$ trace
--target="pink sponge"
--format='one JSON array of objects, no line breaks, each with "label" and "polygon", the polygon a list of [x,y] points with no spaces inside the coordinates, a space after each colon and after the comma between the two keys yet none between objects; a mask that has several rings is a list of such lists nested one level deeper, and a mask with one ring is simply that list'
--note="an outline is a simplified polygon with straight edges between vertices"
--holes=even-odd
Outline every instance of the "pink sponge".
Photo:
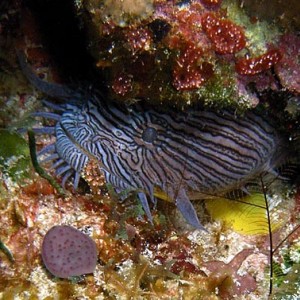
[{"label": "pink sponge", "polygon": [[48,231],[44,238],[42,246],[42,258],[47,270],[55,276],[62,278],[66,278],[74,276],[79,276],[85,274],[92,273],[95,269],[97,261],[97,250],[95,242],[88,236],[76,229],[70,226],[62,225],[64,226],[54,226]]}]

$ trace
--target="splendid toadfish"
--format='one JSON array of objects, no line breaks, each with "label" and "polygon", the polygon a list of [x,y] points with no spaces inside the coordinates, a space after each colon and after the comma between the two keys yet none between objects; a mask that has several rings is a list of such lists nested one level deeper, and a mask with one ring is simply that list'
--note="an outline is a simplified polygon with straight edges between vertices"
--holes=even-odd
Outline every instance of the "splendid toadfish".
[{"label": "splendid toadfish", "polygon": [[55,126],[43,128],[43,132],[55,135],[56,141],[44,149],[41,154],[48,154],[47,160],[52,161],[56,174],[62,176],[62,186],[72,177],[74,186],[77,187],[81,173],[91,158],[98,161],[101,170],[105,175],[106,180],[118,193],[126,189],[135,190],[149,220],[152,221],[149,201],[155,203],[154,189],[159,188],[171,198],[188,223],[198,229],[203,229],[189,196],[196,194],[207,196],[214,196],[226,193],[233,189],[241,187],[248,181],[271,169],[275,166],[282,148],[282,140],[275,128],[268,119],[254,111],[247,111],[241,116],[237,116],[231,111],[218,112],[210,110],[188,110],[179,112],[170,110],[162,111],[137,105],[125,107],[111,101],[105,101],[103,97],[93,96],[89,98],[60,85],[46,83],[35,76],[23,56],[19,54],[21,66],[31,83],[46,93],[67,100],[62,104],[47,104],[54,112],[42,112],[35,115],[56,120]]}]

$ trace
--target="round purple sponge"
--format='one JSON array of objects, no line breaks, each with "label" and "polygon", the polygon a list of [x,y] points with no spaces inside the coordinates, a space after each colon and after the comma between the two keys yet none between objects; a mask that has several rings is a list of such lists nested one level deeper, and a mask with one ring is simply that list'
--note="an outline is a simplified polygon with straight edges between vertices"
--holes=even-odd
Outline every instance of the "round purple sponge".
[{"label": "round purple sponge", "polygon": [[48,271],[54,275],[61,278],[66,278],[74,276],[79,276],[85,274],[92,273],[95,269],[97,261],[97,250],[95,242],[88,236],[76,229],[70,226],[63,225],[61,226],[54,226],[45,235],[42,245],[42,259]]}]

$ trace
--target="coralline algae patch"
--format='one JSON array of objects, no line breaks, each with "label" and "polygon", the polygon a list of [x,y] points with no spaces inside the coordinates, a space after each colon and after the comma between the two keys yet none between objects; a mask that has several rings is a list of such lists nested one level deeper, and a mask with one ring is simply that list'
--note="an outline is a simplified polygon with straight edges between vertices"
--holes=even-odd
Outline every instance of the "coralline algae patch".
[{"label": "coralline algae patch", "polygon": [[285,54],[278,65],[275,66],[275,71],[282,83],[284,87],[285,87],[290,91],[294,92],[298,94],[300,93],[300,37],[295,35],[289,34],[284,34],[280,39],[278,45],[281,52]]},{"label": "coralline algae patch", "polygon": [[[245,81],[240,80],[240,74],[250,77],[257,74],[269,74],[271,69],[281,60],[281,54],[276,47],[276,40],[273,36],[279,35],[279,31],[273,29],[264,22],[257,22],[253,24],[241,8],[227,1],[205,1],[195,0],[186,2],[158,1],[144,1],[145,9],[141,8],[140,2],[134,7],[142,9],[139,13],[131,13],[113,2],[107,1],[101,5],[94,1],[88,1],[82,2],[78,9],[91,38],[89,48],[96,61],[96,67],[108,74],[108,83],[112,97],[130,102],[140,98],[156,103],[167,103],[183,105],[198,101],[221,106],[234,105],[242,107],[249,107],[257,105],[257,97],[247,90],[247,86],[243,86]],[[127,15],[126,20],[121,21],[108,11],[108,7],[123,11],[118,16]],[[259,35],[253,34],[260,31]]]},{"label": "coralline algae patch", "polygon": [[[48,293],[45,297],[53,297],[56,293],[62,297],[67,291],[62,290],[63,284],[55,284],[53,277],[49,275],[43,265],[41,257],[42,241],[48,230],[53,226],[61,223],[72,225],[91,234],[93,239],[102,235],[103,231],[103,225],[105,218],[101,211],[101,204],[92,206],[87,197],[79,199],[77,195],[76,199],[69,197],[64,199],[56,196],[52,187],[43,179],[35,178],[32,183],[29,183],[22,188],[8,191],[3,180],[1,188],[1,214],[0,221],[1,225],[0,234],[1,240],[11,252],[14,258],[14,262],[9,262],[1,251],[1,269],[0,276],[1,280],[0,289],[0,299],[16,299],[16,297],[23,299],[28,294],[39,299],[45,299],[39,296]],[[98,206],[97,213],[93,211]],[[41,281],[45,282],[39,287]],[[72,289],[71,283],[68,289]]]}]

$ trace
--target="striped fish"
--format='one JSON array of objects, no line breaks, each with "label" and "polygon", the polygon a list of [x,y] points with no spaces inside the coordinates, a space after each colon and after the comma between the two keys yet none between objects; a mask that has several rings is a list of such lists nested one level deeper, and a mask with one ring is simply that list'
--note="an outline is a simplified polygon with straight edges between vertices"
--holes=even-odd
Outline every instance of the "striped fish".
[{"label": "striped fish", "polygon": [[[150,222],[152,218],[148,201],[155,203],[154,189],[158,187],[172,199],[188,223],[199,229],[204,229],[188,196],[195,192],[209,196],[220,195],[243,185],[263,172],[271,169],[276,160],[281,141],[274,127],[266,120],[254,112],[249,111],[238,117],[229,111],[219,112],[204,110],[189,110],[182,112],[169,111],[163,112],[151,108],[147,109],[137,106],[126,108],[111,102],[104,101],[98,97],[91,97],[88,101],[57,105],[47,103],[56,113],[37,113],[38,116],[54,119],[56,123],[55,127],[44,129],[45,132],[56,134],[56,142],[42,150],[40,154],[48,154],[47,160],[51,160],[58,175],[62,176],[62,186],[72,177],[76,188],[82,171],[90,159],[96,159],[105,175],[107,183],[111,184],[117,192],[127,189],[135,189]],[[33,83],[40,88],[37,78]]]}]

